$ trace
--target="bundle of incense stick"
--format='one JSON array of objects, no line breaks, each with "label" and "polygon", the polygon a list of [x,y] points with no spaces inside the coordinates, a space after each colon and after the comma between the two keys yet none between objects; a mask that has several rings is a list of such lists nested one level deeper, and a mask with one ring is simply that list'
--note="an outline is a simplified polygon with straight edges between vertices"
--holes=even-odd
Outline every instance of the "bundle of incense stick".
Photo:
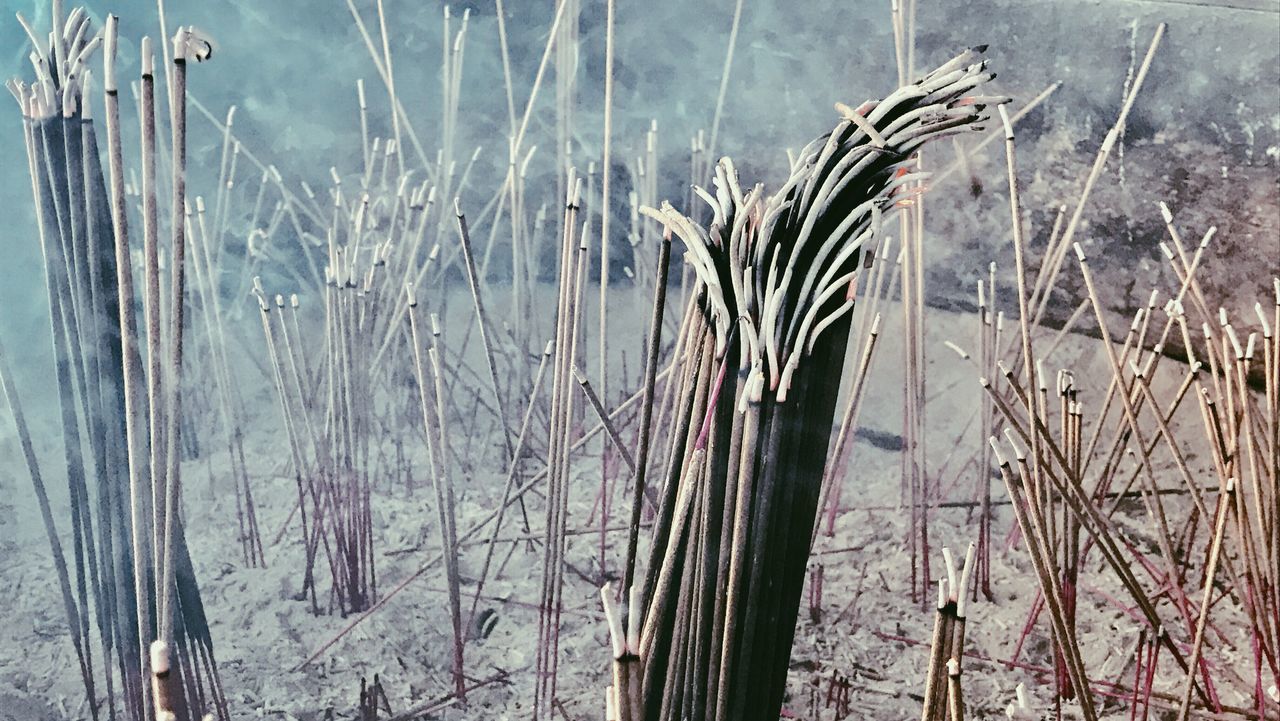
[{"label": "bundle of incense stick", "polygon": [[786,184],[771,195],[760,184],[743,192],[732,161],[726,158],[715,167],[714,192],[694,188],[711,208],[712,222],[706,229],[668,204],[643,210],[683,240],[698,283],[678,342],[690,356],[681,369],[679,405],[670,426],[669,457],[645,579],[621,590],[628,602],[626,626],[636,631],[621,635],[622,620],[612,622],[616,666],[612,705],[621,721],[684,719],[776,719],[782,704],[791,649],[850,327],[849,314],[863,246],[880,234],[885,215],[918,193],[920,176],[905,169],[925,141],[978,128],[985,107],[1004,99],[969,94],[991,78],[977,48],[964,52],[920,80],[854,110],[840,103],[841,122],[798,153]]},{"label": "bundle of incense stick", "polygon": [[[130,256],[115,68],[116,19],[109,16],[104,33],[93,32],[83,8],[65,14],[61,1],[52,3],[53,30],[43,39],[19,17],[33,45],[34,84],[8,83],[22,110],[34,202],[43,254],[71,509],[75,594],[65,567],[59,572],[71,634],[93,715],[100,713],[88,620],[95,619],[102,650],[101,671],[112,719],[122,705],[125,718],[141,721],[150,717],[147,644],[157,637],[175,650],[171,705],[177,719],[196,719],[208,708],[220,719],[228,718],[208,626],[184,537],[180,508],[181,405],[185,246],[186,63],[205,56],[208,48],[183,27],[173,37],[169,77],[172,174],[168,254],[169,293],[162,298],[160,256],[162,249],[157,191],[154,68],[150,39],[143,39],[141,90],[143,244],[145,264],[146,373],[142,369]],[[103,171],[93,117],[90,61],[105,40],[104,80],[110,183]],[[63,567],[51,513],[43,513],[56,563]],[[28,459],[37,494],[43,496],[33,456]],[[15,398],[5,371],[7,396]],[[17,402],[13,414],[23,426]]]},{"label": "bundle of incense stick", "polygon": [[974,568],[975,545],[970,543],[962,569],[958,573],[949,549],[944,547],[943,554],[946,575],[939,579],[935,621],[923,702],[922,721],[963,721],[965,708],[960,680],[964,653],[968,590]]}]

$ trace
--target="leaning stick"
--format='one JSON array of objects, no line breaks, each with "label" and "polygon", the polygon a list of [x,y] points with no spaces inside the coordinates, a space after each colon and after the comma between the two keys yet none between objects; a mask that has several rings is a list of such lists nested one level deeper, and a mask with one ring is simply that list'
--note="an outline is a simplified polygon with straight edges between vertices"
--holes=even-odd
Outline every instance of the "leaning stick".
[{"label": "leaning stick", "polygon": [[[1205,631],[1214,590],[1214,580],[1218,562],[1221,556],[1221,548],[1228,514],[1235,501],[1236,491],[1234,478],[1227,478],[1224,493],[1219,496],[1214,528],[1204,580],[1204,591],[1200,610],[1195,628],[1195,633],[1179,708],[1178,721],[1187,721],[1196,677],[1204,640]],[[1171,583],[1177,582],[1171,578]]]},{"label": "leaning stick", "polygon": [[510,428],[505,415],[502,411],[505,405],[501,397],[497,369],[489,334],[489,323],[480,294],[480,280],[478,276],[466,218],[461,208],[459,199],[455,198],[454,205],[460,241],[464,258],[468,280],[487,363],[495,402],[495,410],[502,425],[504,446],[508,463],[514,459]]},{"label": "leaning stick", "polygon": [[[393,64],[391,55],[383,0],[377,0],[376,4],[385,72],[385,82],[389,99],[394,109],[400,106],[396,91]],[[395,143],[395,150],[399,172],[403,173],[405,169],[402,150],[400,120],[400,113],[392,111],[392,124]]]},{"label": "leaning stick", "polygon": [[610,235],[612,212],[610,203],[611,177],[612,123],[614,51],[614,21],[616,0],[606,0],[606,41],[604,97],[602,178],[600,208],[601,215],[599,313],[599,363],[600,393],[608,399],[608,364],[607,347],[608,327],[607,323],[610,264]]},{"label": "leaning stick", "polygon": [[[197,213],[196,224],[191,230],[193,268],[204,312],[202,314],[209,344],[216,396],[227,435],[228,452],[231,466],[242,559],[246,566],[257,565],[259,557],[257,553],[259,541],[255,523],[245,521],[254,517],[252,511],[246,516],[242,495],[242,486],[247,490],[247,477],[243,474],[244,468],[237,462],[243,453],[236,453],[240,437],[240,425],[233,413],[230,398],[230,375],[226,368],[222,353],[225,349],[225,335],[220,333],[221,318],[217,303],[218,292],[210,271],[211,259],[208,249],[209,241],[205,220],[203,198],[196,196]],[[187,222],[190,223],[190,208],[187,208]]]},{"label": "leaning stick", "polygon": [[515,456],[511,462],[493,530],[488,541],[485,559],[483,563],[469,615],[470,620],[474,620],[477,606],[486,581],[506,510],[512,501],[512,491],[518,475],[520,458],[524,450],[530,424],[548,364],[553,352],[554,341],[549,341],[545,348],[536,371],[531,392],[516,443]]},{"label": "leaning stick", "polygon": [[1038,326],[1048,302],[1052,287],[1045,288],[1044,284],[1050,272],[1056,275],[1066,252],[1066,248],[1061,248],[1059,241],[1066,216],[1066,204],[1061,204],[1058,208],[1037,274],[1035,283],[1030,294],[1030,304],[1037,309],[1033,316],[1033,324]]},{"label": "leaning stick", "polygon": [[[453,672],[456,690],[463,694],[462,642],[456,558],[458,541],[449,516],[452,510],[446,486],[443,458],[448,440],[439,430],[443,399],[436,397],[436,407],[432,408],[428,395],[427,376],[423,359],[422,342],[416,310],[417,301],[411,287],[406,287],[414,358],[414,366],[419,392],[419,397],[436,498],[441,537],[441,558],[445,559],[446,574],[450,590],[450,609],[454,633],[454,667]],[[433,370],[438,381],[438,361],[432,349]],[[437,395],[441,388],[438,382],[433,386]]]},{"label": "leaning stick", "polygon": [[854,377],[854,381],[829,458],[829,465],[826,470],[818,506],[819,512],[816,517],[810,541],[810,549],[815,544],[822,519],[821,510],[830,502],[828,521],[829,533],[833,532],[835,520],[838,513],[843,464],[848,442],[857,426],[864,391],[880,328],[881,317],[879,313],[874,316]]},{"label": "leaning stick", "polygon": [[598,395],[586,377],[577,366],[573,365],[571,369],[575,379],[579,384],[590,404],[600,420],[604,424],[606,432],[613,444],[621,454],[627,466],[630,473],[634,474],[637,469],[636,463],[629,452],[616,427],[609,418],[609,414],[602,404]]},{"label": "leaning stick", "polygon": [[[613,212],[610,202],[612,167],[612,133],[615,47],[614,32],[616,0],[606,0],[606,38],[603,129],[602,178],[600,208],[601,215],[598,338],[598,353],[600,394],[609,399],[608,306],[610,266],[610,232]],[[609,492],[608,475],[609,457],[608,446],[602,446],[600,458],[601,466],[600,501],[600,566],[602,574],[605,569],[605,542],[603,529],[607,526],[609,515]],[[615,444],[625,459],[632,476],[635,472],[635,465],[627,451],[615,438]],[[575,367],[575,372],[590,400],[594,395],[585,379]],[[592,404],[602,418],[607,418],[597,397]]]},{"label": "leaning stick", "polygon": [[90,667],[86,664],[85,652],[79,632],[81,613],[73,595],[65,557],[55,523],[26,420],[2,343],[0,343],[0,389],[6,401],[15,426],[41,514],[58,578],[63,604],[86,692],[92,694],[93,684]]},{"label": "leaning stick", "polygon": [[[236,165],[240,151],[239,141],[232,142],[231,132],[237,107],[231,104],[225,117],[221,155],[219,167],[219,177],[213,212],[213,242],[220,251],[222,234],[226,217],[229,210],[230,191],[234,185]],[[230,151],[234,147],[234,154]]]},{"label": "leaning stick", "polygon": [[438,432],[440,441],[436,460],[440,467],[440,480],[445,490],[445,501],[444,516],[447,522],[448,554],[446,561],[451,564],[449,584],[449,602],[454,634],[454,668],[455,692],[461,701],[466,701],[466,682],[463,652],[465,640],[461,616],[461,598],[458,565],[458,542],[456,530],[455,495],[453,483],[448,468],[449,447],[444,406],[444,388],[437,341],[429,351],[433,377]]},{"label": "leaning stick", "polygon": [[[1045,417],[1042,408],[1038,413],[1032,390],[1042,379],[1037,378],[1038,366],[1033,351],[1026,279],[1024,232],[1020,206],[1019,183],[1016,167],[1015,136],[1005,105],[1000,104],[998,110],[1004,129],[1013,242],[1014,247],[1016,286],[1024,379],[1027,390],[1026,402],[1029,416]],[[1040,433],[1031,433],[1031,462],[1032,478],[1037,490],[1041,485],[1041,467],[1043,460],[1040,446],[1042,441]],[[1045,547],[1048,563],[1054,564],[1051,535],[1047,535],[1039,540]],[[1084,697],[1088,695],[1087,689],[1079,691]],[[1065,639],[1061,639],[1060,646],[1069,642]]]},{"label": "leaning stick", "polygon": [[706,156],[708,160],[714,159],[719,129],[728,88],[730,74],[738,36],[744,3],[743,0],[737,0],[735,7],[720,83],[709,142],[707,147]]},{"label": "leaning stick", "polygon": [[[1060,242],[1066,247],[1070,247],[1083,213],[1086,202],[1105,165],[1112,150],[1125,126],[1127,117],[1142,86],[1167,26],[1161,22],[1157,27],[1143,61],[1122,106],[1116,122],[1106,135],[1085,182],[1080,198],[1068,222]],[[1053,277],[1048,281],[1047,288],[1053,288]]]},{"label": "leaning stick", "polygon": [[505,11],[503,0],[496,0],[496,16],[500,45],[500,50],[503,67],[510,131],[514,135],[516,128],[512,79],[505,20]]}]

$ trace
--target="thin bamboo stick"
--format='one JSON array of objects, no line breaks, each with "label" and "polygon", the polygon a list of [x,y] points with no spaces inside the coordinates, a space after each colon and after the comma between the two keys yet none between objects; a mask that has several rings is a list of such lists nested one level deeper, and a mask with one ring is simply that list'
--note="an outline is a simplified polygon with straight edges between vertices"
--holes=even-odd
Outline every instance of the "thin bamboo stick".
[{"label": "thin bamboo stick", "polygon": [[170,327],[168,341],[170,355],[167,382],[165,439],[167,444],[166,454],[164,524],[160,570],[161,582],[159,600],[159,637],[168,644],[174,640],[173,621],[174,553],[174,538],[179,521],[180,455],[179,447],[181,406],[181,388],[184,324],[186,223],[183,218],[185,204],[186,162],[186,68],[190,32],[180,27],[173,40],[173,65],[170,93],[173,168],[171,217],[172,245],[170,254],[172,291],[169,308]]},{"label": "thin bamboo stick", "polygon": [[506,462],[510,464],[514,459],[510,428],[506,417],[502,410],[505,406],[499,387],[498,373],[490,338],[489,323],[480,293],[480,280],[478,276],[466,219],[461,208],[460,201],[455,198],[454,207],[461,246],[465,262],[467,277],[476,314],[487,363],[495,401],[495,407],[502,428]]},{"label": "thin bamboo stick", "polygon": [[[124,396],[130,507],[130,536],[134,567],[133,571],[134,611],[138,639],[147,639],[150,634],[151,623],[147,589],[146,559],[151,541],[146,508],[146,451],[143,443],[142,412],[139,395],[142,371],[138,349],[138,332],[134,306],[135,299],[123,171],[123,153],[120,133],[118,95],[115,66],[118,31],[118,19],[109,14],[105,30],[104,82],[113,228],[115,239],[115,259],[117,278],[119,318],[123,359],[122,376]],[[146,677],[148,656],[139,650],[139,674]],[[142,709],[150,709],[143,698]]]},{"label": "thin bamboo stick", "polygon": [[[611,204],[612,152],[612,139],[615,47],[614,32],[616,0],[606,0],[606,13],[605,34],[606,40],[604,94],[602,171],[600,211],[601,215],[598,334],[598,373],[601,396],[609,399],[608,308],[609,286],[611,269],[610,234],[613,213]],[[610,455],[608,446],[602,446],[601,455],[600,526],[601,530],[599,562],[601,573],[605,573],[605,542],[603,529],[607,527],[609,515],[608,471]],[[617,445],[628,463],[630,472],[634,475],[635,465],[623,446]],[[593,403],[597,410],[601,410],[599,403]],[[607,413],[600,412],[603,419]]]}]

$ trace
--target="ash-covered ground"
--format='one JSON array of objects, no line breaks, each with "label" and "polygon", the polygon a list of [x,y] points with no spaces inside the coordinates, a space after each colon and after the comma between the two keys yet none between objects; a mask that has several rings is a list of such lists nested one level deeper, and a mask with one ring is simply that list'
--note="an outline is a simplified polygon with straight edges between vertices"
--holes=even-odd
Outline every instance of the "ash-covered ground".
[{"label": "ash-covered ground", "polygon": [[[1218,227],[1200,276],[1206,293],[1235,315],[1248,313],[1280,267],[1280,15],[1264,2],[990,2],[920,5],[916,21],[922,68],[970,45],[988,42],[998,88],[1020,107],[1059,81],[1062,85],[1018,125],[1020,169],[1032,256],[1045,245],[1060,205],[1072,213],[1102,138],[1113,123],[1158,22],[1170,23],[1128,124],[1083,213],[1078,238],[1092,257],[1115,334],[1155,288],[1175,283],[1158,249],[1166,234],[1157,203],[1166,202],[1190,239]],[[239,563],[222,436],[212,413],[197,415],[203,453],[184,468],[189,536],[235,718],[352,719],[361,676],[380,674],[395,710],[447,694],[449,646],[443,572],[434,568],[308,668],[292,669],[349,622],[334,615],[315,616],[297,596],[302,549],[296,528],[284,524],[296,497],[250,298],[231,341],[249,409],[249,467],[267,548],[268,569],[246,569]],[[909,599],[905,511],[900,508],[901,352],[894,331],[902,314],[890,303],[834,537],[820,537],[813,561],[824,566],[825,586],[819,621],[802,609],[787,709],[811,719],[811,687],[818,682],[822,708],[832,675],[850,678],[853,718],[904,718],[917,715],[927,653],[930,627],[932,612]],[[355,81],[367,83],[375,135],[391,132],[378,76],[344,3],[168,3],[169,22],[195,23],[219,42],[215,59],[192,70],[191,90],[217,117],[238,104],[237,132],[247,148],[279,167],[289,186],[326,184],[329,167],[355,168],[360,156]],[[745,4],[716,151],[734,156],[746,180],[777,185],[786,154],[831,125],[834,104],[883,95],[896,83],[888,4]],[[968,462],[983,441],[968,420],[980,397],[975,370],[941,345],[945,339],[972,347],[975,285],[997,261],[1008,311],[1013,268],[1003,154],[998,141],[977,152],[961,144],[929,150],[929,167],[956,169],[932,188],[927,204],[929,460],[947,501],[968,501],[981,480]],[[711,129],[734,2],[663,2],[619,9],[614,155],[625,160],[641,151],[651,119],[659,124],[660,197],[684,198],[690,136]],[[0,418],[0,610],[9,621],[0,632],[0,719],[87,719],[42,529],[11,425]],[[0,112],[0,204],[10,219],[0,231],[5,274],[0,286],[0,331],[10,347],[56,508],[66,509],[40,261],[17,111]],[[498,614],[493,634],[468,645],[468,668],[476,680],[511,674],[475,693],[469,708],[440,711],[439,718],[523,718],[531,690],[541,556],[509,518],[500,552],[501,574],[487,585],[480,606]],[[574,463],[578,489],[570,503],[570,564],[566,579],[561,695],[570,719],[599,717],[609,651],[595,584],[600,540],[589,528],[600,464],[598,441]],[[482,147],[466,202],[478,206],[492,195],[506,167],[506,108],[493,4],[455,4],[472,12],[461,99],[460,153]],[[377,480],[373,507],[380,589],[390,589],[437,553],[435,515],[420,449],[407,442],[407,476]],[[388,2],[400,92],[429,148],[440,127],[441,3]],[[974,606],[968,635],[973,648],[990,659],[1009,660],[1035,591],[1026,556],[1002,546],[994,561],[995,600]],[[458,514],[461,531],[491,510],[504,482],[493,418],[478,409],[452,440],[466,469]],[[1105,575],[1082,595],[1086,663],[1101,678],[1128,674],[1136,635]],[[582,16],[572,160],[582,167],[600,155],[604,6],[588,4]],[[1017,682],[1026,682],[1039,708],[1049,709],[1049,679],[1037,670],[974,660],[966,670],[967,695],[975,718],[999,717]],[[508,25],[517,109],[524,106],[551,21],[551,4],[508,3]],[[620,272],[611,322],[619,338],[616,377],[636,386],[647,300],[628,290]],[[198,116],[192,124],[193,193],[214,193],[222,134]],[[531,175],[554,197],[554,93],[546,86],[529,128],[541,145]],[[1054,358],[1082,378],[1105,378],[1105,360],[1095,340],[1071,337]],[[961,550],[977,524],[964,508],[939,508],[931,521],[937,543]],[[157,30],[150,3],[120,5],[123,58],[136,58],[136,38]],[[24,35],[10,19],[0,21],[0,71],[25,73]],[[1046,315],[1051,326],[1064,322],[1083,296],[1078,274],[1067,271]],[[1143,509],[1125,507],[1124,525],[1135,539],[1151,539]],[[1050,665],[1042,630],[1021,656],[1029,668]],[[468,544],[461,563],[464,580],[476,577],[484,547]],[[450,300],[451,326],[465,328],[467,301],[460,285]],[[19,9],[43,25],[42,8],[5,0],[4,17]],[[288,289],[289,274],[267,266],[269,282]],[[539,499],[531,495],[532,536],[539,535]],[[615,172],[621,194],[631,182],[623,160]],[[615,565],[622,534],[605,539]],[[491,289],[500,305],[505,282],[497,272]],[[997,510],[1001,540],[1012,518]],[[246,216],[250,189],[235,200]]]}]

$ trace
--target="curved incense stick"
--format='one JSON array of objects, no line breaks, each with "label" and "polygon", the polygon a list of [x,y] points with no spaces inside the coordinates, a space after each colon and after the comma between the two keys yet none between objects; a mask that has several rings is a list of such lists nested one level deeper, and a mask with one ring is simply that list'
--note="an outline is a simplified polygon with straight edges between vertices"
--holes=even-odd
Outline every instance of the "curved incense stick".
[{"label": "curved incense stick", "polygon": [[[707,228],[668,204],[640,209],[682,239],[699,286],[691,302],[693,343],[710,351],[689,367],[684,403],[673,437],[667,483],[655,527],[639,649],[644,669],[642,700],[644,718],[773,719],[780,709],[805,568],[816,520],[835,405],[832,379],[842,367],[863,246],[879,235],[883,215],[918,200],[920,176],[906,170],[924,141],[978,127],[985,105],[1003,100],[966,94],[991,77],[977,49],[965,52],[918,82],[856,111],[843,106],[847,117],[795,157],[789,178],[774,195],[740,185],[733,162],[725,158],[714,168],[713,189],[694,188],[711,209],[712,222]],[[874,344],[866,343],[860,371],[863,375]],[[938,673],[944,707],[947,695],[946,673]],[[615,703],[621,719],[631,721],[626,704]],[[862,383],[850,401],[856,410]]]}]

